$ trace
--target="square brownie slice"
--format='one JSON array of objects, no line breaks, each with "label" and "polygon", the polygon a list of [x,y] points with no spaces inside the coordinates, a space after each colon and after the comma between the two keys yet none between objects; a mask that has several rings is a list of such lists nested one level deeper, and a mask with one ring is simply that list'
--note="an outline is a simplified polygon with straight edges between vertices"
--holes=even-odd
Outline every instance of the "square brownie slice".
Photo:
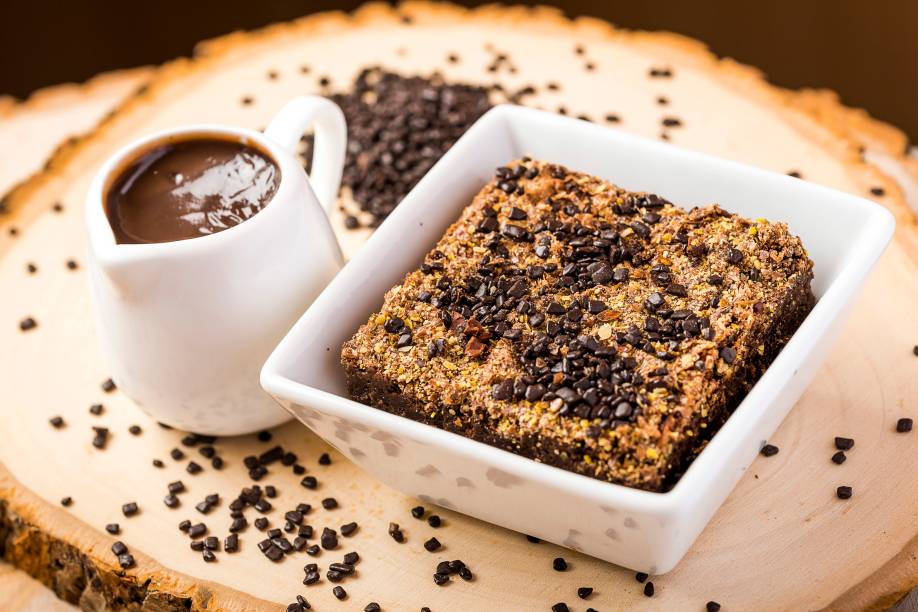
[{"label": "square brownie slice", "polygon": [[593,176],[525,158],[498,169],[495,178],[480,191],[417,269],[386,293],[383,304],[341,349],[349,394],[357,401],[468,437],[547,464],[603,480],[652,491],[669,489],[768,366],[813,307],[812,263],[799,239],[782,223],[741,218],[713,205],[684,210],[653,194],[628,192]]}]

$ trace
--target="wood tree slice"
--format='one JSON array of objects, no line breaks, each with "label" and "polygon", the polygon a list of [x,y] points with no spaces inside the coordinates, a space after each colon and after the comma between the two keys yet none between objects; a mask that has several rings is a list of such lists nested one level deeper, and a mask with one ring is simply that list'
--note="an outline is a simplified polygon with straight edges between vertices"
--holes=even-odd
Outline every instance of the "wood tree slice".
[{"label": "wood tree slice", "polygon": [[[409,517],[416,502],[375,482],[338,454],[326,468],[315,461],[327,447],[303,427],[293,423],[274,430],[274,441],[294,451],[322,484],[318,491],[303,490],[289,471],[275,466],[263,482],[280,489],[269,520],[277,526],[280,509],[334,495],[342,506],[335,511],[314,510],[308,521],[319,529],[357,519],[361,527],[340,549],[360,551],[359,576],[345,582],[349,610],[377,600],[386,609],[546,609],[559,600],[596,608],[700,609],[713,598],[731,609],[859,609],[887,607],[918,583],[918,456],[915,436],[893,433],[898,416],[916,416],[918,361],[910,354],[918,335],[914,306],[918,295],[918,233],[903,195],[911,176],[897,132],[840,107],[829,95],[787,92],[768,86],[755,70],[713,57],[701,44],[673,35],[623,32],[595,19],[566,20],[553,10],[486,7],[472,11],[418,2],[396,10],[373,4],[352,15],[324,14],[250,33],[234,34],[202,45],[195,60],[179,60],[160,68],[148,89],[130,99],[90,137],[56,155],[47,171],[8,197],[12,212],[0,237],[0,323],[0,371],[4,372],[0,489],[6,559],[24,568],[69,601],[105,601],[164,608],[186,601],[195,609],[275,609],[302,593],[318,608],[344,605],[332,598],[330,583],[302,586],[304,554],[272,565],[254,547],[262,535],[251,527],[242,536],[242,550],[206,565],[176,528],[179,519],[202,519],[222,538],[229,522],[225,505],[201,518],[192,506],[213,491],[230,500],[248,482],[241,457],[268,448],[251,436],[220,441],[216,446],[227,467],[192,476],[168,456],[182,434],[161,429],[119,393],[105,395],[98,386],[108,375],[95,347],[84,271],[68,271],[62,262],[83,252],[82,200],[93,171],[116,147],[155,129],[204,120],[260,127],[292,95],[320,92],[319,78],[329,76],[334,91],[345,89],[362,67],[376,63],[405,74],[442,72],[451,80],[538,89],[525,103],[600,120],[615,112],[621,129],[660,138],[663,117],[678,117],[683,126],[664,130],[673,143],[783,172],[796,170],[809,180],[880,200],[900,221],[895,238],[854,309],[842,338],[818,377],[772,440],[782,452],[756,461],[676,570],[655,580],[656,596],[646,599],[629,571],[443,510],[445,525],[437,531]],[[475,570],[476,581],[437,587],[431,579],[436,560],[460,557]],[[137,557],[138,567],[121,573],[109,549],[114,539],[101,529],[112,520],[122,523],[122,539]],[[896,180],[862,158],[866,140],[895,163]],[[188,487],[179,509],[169,510],[161,503],[167,483],[180,477]],[[857,439],[843,467],[830,462],[835,435]],[[114,433],[105,452],[91,446],[92,425],[105,425]],[[353,253],[366,235],[344,231],[336,220],[345,251]],[[389,520],[402,524],[408,541],[399,546],[385,534]],[[856,496],[844,504],[833,496],[836,485],[852,484]],[[420,544],[434,534],[445,544],[441,554],[428,554]],[[131,519],[120,516],[120,505],[135,500],[143,510]],[[551,559],[562,554],[572,566],[565,574],[551,571]],[[39,328],[20,334],[17,323],[25,316],[36,317]],[[497,52],[511,60],[495,73],[486,70]],[[54,414],[63,414],[68,426],[54,431],[46,422]],[[577,601],[579,585],[597,589],[588,602]],[[315,560],[324,568],[341,555],[327,551]],[[672,78],[650,78],[651,68],[670,68]],[[38,259],[41,273],[28,278],[24,265]],[[86,408],[101,400],[105,413],[92,417]],[[66,204],[62,215],[46,212],[54,200]],[[75,500],[66,510],[57,501],[66,494]],[[163,470],[150,467],[154,456],[167,462]],[[144,427],[137,437],[126,432],[131,423]]]},{"label": "wood tree slice", "polygon": [[89,131],[124,99],[144,83],[153,71],[149,68],[139,68],[102,74],[83,84],[66,84],[49,87],[35,92],[25,102],[18,102],[8,97],[0,97],[0,193],[4,193],[41,169],[57,147]]}]

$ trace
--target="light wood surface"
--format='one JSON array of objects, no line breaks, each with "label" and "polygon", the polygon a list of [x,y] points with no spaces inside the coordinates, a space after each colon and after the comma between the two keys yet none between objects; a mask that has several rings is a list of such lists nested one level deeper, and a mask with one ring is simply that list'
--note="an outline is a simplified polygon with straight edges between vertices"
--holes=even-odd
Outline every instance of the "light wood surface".
[{"label": "light wood surface", "polygon": [[[897,149],[895,132],[849,113],[824,96],[797,94],[770,88],[752,70],[711,57],[700,45],[673,35],[621,33],[595,21],[567,22],[551,11],[484,9],[473,12],[415,3],[404,8],[414,22],[377,5],[353,16],[325,15],[255,33],[233,35],[202,46],[199,59],[165,65],[145,93],[132,99],[90,138],[58,154],[48,171],[10,196],[11,215],[0,223],[0,287],[6,288],[0,310],[0,366],[5,382],[0,453],[0,522],[11,532],[5,556],[71,601],[112,600],[127,593],[126,601],[171,606],[186,598],[198,609],[274,609],[303,593],[317,608],[359,609],[374,599],[390,610],[545,609],[562,600],[575,609],[701,609],[710,598],[736,610],[880,608],[892,604],[918,582],[918,437],[893,433],[898,416],[916,416],[918,320],[913,316],[918,290],[918,234],[902,194],[912,176]],[[334,600],[328,581],[312,587],[301,586],[305,554],[272,565],[254,549],[261,534],[251,527],[242,536],[242,551],[206,565],[175,526],[182,518],[202,519],[222,538],[229,521],[225,504],[248,482],[241,457],[268,448],[251,436],[217,442],[227,467],[191,476],[167,456],[182,435],[159,428],[119,393],[104,394],[98,386],[107,376],[93,337],[84,270],[67,271],[64,260],[83,256],[82,196],[95,168],[114,148],[139,135],[166,126],[206,120],[260,127],[293,94],[319,91],[318,78],[328,74],[339,88],[370,62],[411,74],[439,70],[456,79],[540,88],[526,103],[602,118],[608,111],[621,115],[621,129],[658,138],[663,116],[679,116],[684,127],[667,130],[672,142],[783,172],[796,169],[808,179],[864,196],[879,185],[887,195],[877,198],[899,217],[897,236],[857,303],[842,338],[821,373],[772,441],[782,449],[776,457],[758,459],[677,569],[654,579],[657,595],[647,599],[628,571],[442,510],[446,524],[437,531],[409,517],[414,501],[381,486],[335,453],[330,467],[316,465],[325,445],[297,423],[276,429],[273,441],[293,450],[323,485],[314,493],[300,488],[291,472],[274,466],[262,484],[275,484],[280,493],[268,518],[277,525],[280,509],[334,495],[342,506],[334,511],[314,510],[308,521],[319,529],[356,519],[362,527],[337,551],[314,559],[324,568],[349,549],[361,552],[359,575],[342,583],[350,595],[345,606]],[[477,573],[475,582],[436,587],[431,579],[436,560],[461,557]],[[117,520],[139,566],[119,576],[103,525]],[[868,139],[903,172],[897,182],[860,158],[859,148]],[[855,437],[856,443],[843,467],[829,462],[834,435]],[[166,483],[179,478],[189,487],[178,510],[163,506]],[[489,45],[510,56],[517,72],[488,73]],[[224,505],[202,518],[192,506],[212,491],[224,495]],[[109,426],[113,435],[105,452],[91,446],[92,425]],[[399,546],[385,534],[389,520],[404,526],[408,542]],[[442,554],[429,555],[420,544],[434,533],[445,545]],[[833,497],[837,484],[853,485],[855,498],[843,503]],[[344,248],[352,254],[364,237],[341,231]],[[649,79],[650,67],[671,66],[673,79]],[[127,519],[120,515],[120,505],[136,500],[142,513]],[[572,567],[564,574],[550,570],[552,557],[564,556]],[[40,327],[20,334],[18,320],[34,315]],[[579,585],[597,589],[586,603],[575,596]],[[59,413],[68,426],[52,431],[46,420]],[[99,582],[67,580],[66,572],[99,577]],[[101,400],[107,408],[101,416],[89,415],[88,406]],[[64,202],[63,214],[48,211],[52,200]],[[558,93],[543,89],[550,79],[563,85]],[[25,274],[28,260],[40,265],[36,276]],[[149,465],[154,456],[167,462],[164,470]],[[69,494],[75,503],[65,510],[58,501]],[[144,428],[138,437],[126,432],[132,423]],[[458,65],[445,62],[450,52],[461,54]],[[666,108],[655,103],[660,94],[671,100]],[[250,94],[256,103],[245,107],[239,101]]]},{"label": "light wood surface", "polygon": [[34,92],[27,101],[19,102],[7,97],[0,97],[0,195],[40,170],[56,148],[90,130],[119,103],[143,84],[153,71],[149,67],[102,74],[85,83],[57,85]]}]

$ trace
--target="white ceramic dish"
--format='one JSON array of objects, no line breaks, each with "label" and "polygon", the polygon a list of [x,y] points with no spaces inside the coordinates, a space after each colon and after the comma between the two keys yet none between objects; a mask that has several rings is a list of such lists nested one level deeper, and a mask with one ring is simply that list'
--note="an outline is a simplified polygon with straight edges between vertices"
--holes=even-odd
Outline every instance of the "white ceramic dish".
[{"label": "white ceramic dish", "polygon": [[[856,293],[893,234],[894,220],[885,209],[868,201],[792,178],[663,144],[588,123],[522,107],[499,106],[482,117],[430,171],[312,305],[269,358],[262,372],[262,385],[292,414],[379,480],[410,495],[640,571],[661,575],[677,564],[811,380],[832,345]],[[819,301],[792,339],[673,489],[666,493],[645,492],[607,483],[539,463],[348,399],[339,360],[340,347],[381,303],[384,292],[415,268],[477,191],[493,176],[496,167],[526,155],[597,175],[628,189],[653,191],[684,207],[715,202],[740,215],[786,221],[807,247],[815,265],[814,291]]]}]

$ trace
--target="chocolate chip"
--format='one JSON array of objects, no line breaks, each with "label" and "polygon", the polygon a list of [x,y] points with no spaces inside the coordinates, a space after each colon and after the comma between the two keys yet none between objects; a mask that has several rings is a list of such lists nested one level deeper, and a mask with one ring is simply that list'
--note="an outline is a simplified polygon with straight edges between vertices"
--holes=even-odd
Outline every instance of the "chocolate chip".
[{"label": "chocolate chip", "polygon": [[380,612],[381,608],[379,604],[375,602],[370,602],[365,606],[364,611],[365,612]]},{"label": "chocolate chip", "polygon": [[760,453],[766,457],[770,457],[776,455],[779,451],[778,447],[771,444],[766,444],[761,448]]},{"label": "chocolate chip", "polygon": [[911,431],[913,427],[913,420],[910,418],[899,418],[896,424],[896,431],[899,433],[906,433]]},{"label": "chocolate chip", "polygon": [[338,507],[338,501],[334,498],[330,497],[322,500],[321,503],[324,509],[329,510],[334,509]]},{"label": "chocolate chip", "polygon": [[340,600],[344,600],[347,596],[346,591],[340,586],[335,586],[332,591],[335,597]]},{"label": "chocolate chip", "polygon": [[324,528],[320,538],[321,547],[327,550],[332,550],[338,547],[338,539],[336,531],[327,527]]},{"label": "chocolate chip", "polygon": [[566,603],[561,602],[553,604],[551,608],[552,612],[569,612],[569,608]]},{"label": "chocolate chip", "polygon": [[68,507],[73,504],[71,503],[73,502],[72,497],[68,496],[61,498],[60,502],[63,507]]},{"label": "chocolate chip", "polygon": [[851,449],[854,445],[854,440],[850,438],[840,437],[835,437],[834,441],[835,447],[839,450],[846,451]]},{"label": "chocolate chip", "polygon": [[875,186],[870,189],[870,193],[875,196],[880,197],[884,196],[886,192],[884,188],[883,187]]},{"label": "chocolate chip", "polygon": [[637,572],[635,575],[635,579],[640,583],[644,583],[649,577],[650,576],[646,573],[642,572]]},{"label": "chocolate chip", "polygon": [[417,506],[413,508],[412,507],[411,512],[412,516],[417,519],[421,519],[425,514],[425,510],[423,506]]},{"label": "chocolate chip", "polygon": [[561,557],[558,557],[553,560],[552,565],[553,569],[559,572],[568,570],[568,565],[565,559]]},{"label": "chocolate chip", "polygon": [[438,573],[434,573],[433,579],[436,584],[441,586],[449,582],[449,576],[445,574]]},{"label": "chocolate chip", "polygon": [[708,601],[706,604],[706,612],[719,612],[721,608],[721,604],[715,601]]},{"label": "chocolate chip", "polygon": [[135,565],[135,560],[133,556],[129,553],[125,553],[118,556],[118,560],[119,566],[123,569],[129,569]]},{"label": "chocolate chip", "polygon": [[109,393],[113,392],[117,387],[113,380],[110,378],[102,382],[101,387],[104,392]]},{"label": "chocolate chip", "polygon": [[19,325],[20,331],[28,331],[33,329],[37,327],[37,323],[35,319],[31,317],[28,317],[20,321]]},{"label": "chocolate chip", "polygon": [[329,454],[327,453],[322,453],[319,458],[318,463],[321,465],[326,466],[331,464],[331,459]]},{"label": "chocolate chip", "polygon": [[112,535],[118,535],[120,532],[120,525],[116,523],[110,523],[105,526],[106,532]]},{"label": "chocolate chip", "polygon": [[851,486],[839,486],[836,491],[837,496],[839,499],[846,500],[851,498],[853,494],[853,490]]},{"label": "chocolate chip", "polygon": [[122,512],[125,517],[130,517],[138,514],[139,508],[136,502],[129,502],[122,505]]},{"label": "chocolate chip", "polygon": [[305,476],[301,481],[302,486],[308,489],[314,489],[317,487],[318,483],[316,478],[312,476]]},{"label": "chocolate chip", "polygon": [[186,467],[186,471],[190,474],[194,475],[204,470],[200,465],[193,461],[190,461]]},{"label": "chocolate chip", "polygon": [[128,428],[129,433],[136,436],[136,435],[140,435],[142,432],[142,428],[138,425],[133,425]]},{"label": "chocolate chip", "polygon": [[430,539],[424,542],[424,548],[429,552],[433,552],[437,550],[441,547],[441,543],[435,537],[431,537]]},{"label": "chocolate chip", "polygon": [[844,451],[836,451],[831,458],[832,462],[839,465],[846,461],[846,456]]},{"label": "chocolate chip", "polygon": [[654,590],[654,585],[652,581],[648,581],[644,586],[643,593],[646,597],[653,597],[655,589]]},{"label": "chocolate chip", "polygon": [[356,532],[358,526],[356,522],[351,522],[341,526],[340,530],[343,536],[349,536]]},{"label": "chocolate chip", "polygon": [[62,428],[65,424],[63,417],[59,416],[55,416],[49,419],[50,425],[56,429]]},{"label": "chocolate chip", "polygon": [[578,598],[579,597],[582,599],[587,599],[593,592],[593,587],[581,587],[577,589]]},{"label": "chocolate chip", "polygon": [[164,467],[164,462],[158,459],[153,459],[151,464],[155,467],[160,468]]}]

